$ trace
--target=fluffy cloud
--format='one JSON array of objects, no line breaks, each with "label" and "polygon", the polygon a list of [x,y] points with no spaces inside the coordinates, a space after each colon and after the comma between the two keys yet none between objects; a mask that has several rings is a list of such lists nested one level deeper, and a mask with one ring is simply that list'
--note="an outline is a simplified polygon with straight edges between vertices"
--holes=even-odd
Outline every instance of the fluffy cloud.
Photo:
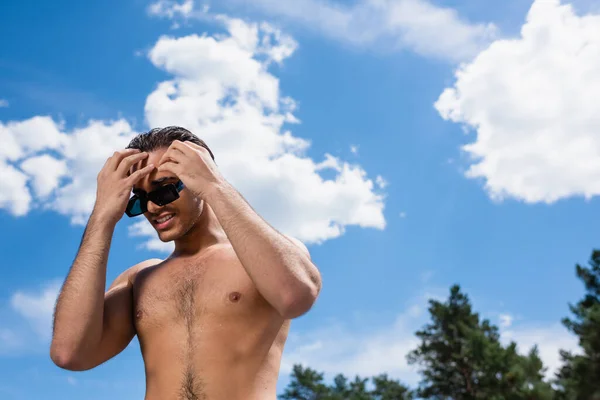
[{"label": "fluffy cloud", "polygon": [[[361,167],[327,154],[320,160],[313,160],[305,154],[311,142],[294,136],[286,127],[299,122],[293,114],[296,108],[295,100],[281,95],[278,78],[268,70],[275,63],[281,63],[295,51],[297,44],[292,38],[269,25],[249,23],[219,15],[213,20],[225,28],[226,33],[207,36],[192,35],[181,37],[161,36],[147,55],[151,63],[171,75],[171,79],[159,83],[146,99],[145,114],[148,126],[182,125],[197,133],[210,145],[224,174],[268,221],[281,230],[308,242],[319,242],[340,236],[348,225],[384,229],[383,195],[377,191],[385,185],[383,176],[374,182]],[[132,127],[123,119],[112,121],[89,121],[85,126],[67,130],[63,124],[46,117],[35,117],[27,120],[0,124],[0,171],[13,179],[0,181],[0,206],[15,215],[24,215],[33,207],[42,206],[70,217],[73,223],[84,224],[94,204],[97,173],[113,151],[125,147],[134,134]],[[173,246],[160,243],[148,225],[141,222],[131,226],[130,233],[135,236],[152,237],[144,246],[152,250],[167,251]],[[174,6],[183,13],[189,6],[164,1],[150,9],[153,13],[168,16]],[[328,169],[334,178],[324,179],[321,174]]]},{"label": "fluffy cloud", "polygon": [[[61,151],[64,147],[68,137],[60,132],[60,125],[54,122],[51,118],[38,116],[22,121],[4,123],[0,122],[0,141],[3,145],[0,149],[0,173],[3,178],[0,182],[0,208],[4,208],[16,216],[26,215],[31,206],[33,198],[28,186],[29,179],[34,178],[33,184],[38,192],[47,195],[52,189],[53,181],[57,180],[57,174],[62,176],[63,172],[57,164],[53,164],[50,171],[39,171],[34,167],[41,167],[41,163],[48,167],[52,163],[47,156],[41,158],[36,155],[44,151]],[[18,165],[30,160],[24,167]]]},{"label": "fluffy cloud", "polygon": [[469,63],[458,69],[454,86],[443,91],[435,106],[444,119],[463,124],[477,135],[475,140],[462,148],[471,159],[466,176],[483,180],[490,196],[497,200],[512,198],[530,203],[541,202],[551,203],[563,198],[578,196],[588,198],[600,194],[600,115],[596,106],[600,91],[600,15],[577,15],[571,5],[562,4],[557,0],[538,0],[533,3],[519,37],[496,41]]},{"label": "fluffy cloud", "polygon": [[51,194],[54,189],[59,186],[59,182],[61,178],[67,175],[67,164],[65,160],[58,160],[47,154],[42,154],[42,155],[29,158],[24,161],[21,165],[21,169],[29,175],[33,180],[33,186],[35,194],[40,198],[44,198]]},{"label": "fluffy cloud", "polygon": [[30,325],[42,340],[49,340],[51,336],[52,317],[55,303],[60,289],[60,283],[57,281],[44,286],[38,293],[28,293],[19,291],[14,294],[11,299],[11,305],[14,310],[28,321]]},{"label": "fluffy cloud", "polygon": [[21,216],[26,215],[29,210],[32,199],[28,188],[27,187],[28,176],[0,159],[0,176],[3,176],[0,180],[0,208],[6,209],[15,216]]},{"label": "fluffy cloud", "polygon": [[331,379],[340,372],[351,377],[358,375],[365,377],[386,373],[392,377],[413,386],[419,382],[418,366],[407,365],[406,355],[412,350],[417,347],[419,342],[414,333],[425,322],[421,305],[414,305],[408,308],[406,312],[400,315],[392,322],[375,329],[368,329],[352,327],[335,323],[327,327],[299,333],[297,328],[289,337],[282,362],[281,375],[289,375],[294,364],[301,364],[325,373],[327,379]]},{"label": "fluffy cloud", "polygon": [[188,17],[191,13],[193,9],[193,0],[186,0],[182,3],[178,3],[174,1],[170,0],[159,0],[159,1],[150,5],[147,12],[151,15],[172,18],[176,16]]},{"label": "fluffy cloud", "polygon": [[47,346],[51,338],[52,328],[52,319],[54,307],[60,287],[61,282],[55,280],[35,288],[29,288],[25,290],[19,290],[13,293],[7,305],[0,303],[0,313],[1,317],[0,328],[0,355],[47,352]]},{"label": "fluffy cloud", "polygon": [[233,10],[243,6],[250,7],[267,15],[282,18],[290,22],[334,40],[369,50],[374,47],[393,50],[408,49],[425,56],[457,62],[470,58],[486,47],[496,35],[497,28],[492,24],[471,23],[462,19],[454,9],[437,6],[426,0],[360,0],[349,6],[340,1],[316,0],[255,0],[251,2],[243,0],[224,0],[224,4]]},{"label": "fluffy cloud", "polygon": [[381,176],[377,176],[375,181],[378,187],[382,189],[385,189],[388,185],[389,183]]},{"label": "fluffy cloud", "polygon": [[0,141],[4,144],[0,150],[0,173],[7,178],[0,180],[0,208],[4,208],[16,216],[26,215],[32,207],[40,206],[54,210],[71,217],[74,223],[83,223],[93,207],[95,196],[96,175],[106,160],[116,149],[123,148],[134,134],[126,121],[122,120],[112,122],[90,121],[85,127],[66,131],[63,124],[55,121],[49,117],[37,116],[23,121],[0,123]]},{"label": "fluffy cloud", "polygon": [[4,144],[0,149],[0,159],[15,161],[45,150],[59,150],[63,148],[67,138],[60,130],[62,126],[48,117],[38,116],[22,121],[4,123],[0,122],[0,141]]},{"label": "fluffy cloud", "polygon": [[[375,184],[359,166],[349,164],[328,154],[322,162],[317,162],[303,155],[310,143],[284,130],[284,124],[297,122],[292,114],[295,104],[293,100],[281,96],[278,79],[267,70],[271,62],[280,62],[296,48],[294,41],[268,25],[248,24],[239,20],[220,17],[229,32],[228,36],[212,37],[192,35],[181,38],[162,37],[149,52],[149,59],[157,66],[172,74],[174,79],[160,83],[155,91],[148,96],[145,108],[149,126],[163,126],[176,121],[198,133],[211,147],[224,174],[265,218],[282,230],[310,242],[318,242],[341,235],[345,225],[384,228],[385,222],[382,214],[383,197],[375,192]],[[337,175],[331,180],[323,179],[319,172],[328,169]]]},{"label": "fluffy cloud", "polygon": [[164,243],[157,237],[153,226],[145,219],[140,219],[136,222],[130,225],[128,228],[130,236],[137,237],[152,237],[139,246],[151,251],[155,251],[164,253],[168,253],[174,251],[174,243],[172,242]]},{"label": "fluffy cloud", "polygon": [[97,175],[107,159],[115,150],[124,149],[135,134],[127,121],[121,119],[116,121],[91,121],[84,128],[77,128],[70,132],[68,136],[69,140],[65,146],[63,154],[68,163],[70,173],[68,182],[57,189],[56,196],[49,206],[60,213],[71,217],[73,223],[83,224],[91,211],[95,202]]}]

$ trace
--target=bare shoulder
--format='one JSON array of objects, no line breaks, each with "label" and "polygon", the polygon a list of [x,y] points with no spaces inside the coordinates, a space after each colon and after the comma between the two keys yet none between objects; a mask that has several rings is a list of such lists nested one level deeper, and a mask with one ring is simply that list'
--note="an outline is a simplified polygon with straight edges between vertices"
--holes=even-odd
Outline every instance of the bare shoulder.
[{"label": "bare shoulder", "polygon": [[109,288],[109,290],[114,288],[132,284],[137,274],[144,269],[158,264],[162,262],[163,260],[155,258],[157,259],[149,259],[141,262],[129,268],[117,276]]},{"label": "bare shoulder", "polygon": [[298,239],[291,236],[287,235],[284,234],[284,236],[298,247],[310,258],[310,254],[308,249],[304,243]]}]

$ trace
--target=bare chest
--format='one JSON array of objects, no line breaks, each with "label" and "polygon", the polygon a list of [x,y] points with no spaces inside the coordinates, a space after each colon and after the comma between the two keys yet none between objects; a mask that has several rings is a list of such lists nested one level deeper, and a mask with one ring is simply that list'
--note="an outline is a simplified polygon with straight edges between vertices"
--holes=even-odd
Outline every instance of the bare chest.
[{"label": "bare chest", "polygon": [[204,260],[170,260],[153,267],[147,268],[138,273],[133,284],[135,325],[138,333],[176,326],[191,329],[202,321],[210,320],[213,325],[216,321],[221,324],[246,318],[250,315],[257,315],[268,306],[237,259],[230,257],[215,257]]}]

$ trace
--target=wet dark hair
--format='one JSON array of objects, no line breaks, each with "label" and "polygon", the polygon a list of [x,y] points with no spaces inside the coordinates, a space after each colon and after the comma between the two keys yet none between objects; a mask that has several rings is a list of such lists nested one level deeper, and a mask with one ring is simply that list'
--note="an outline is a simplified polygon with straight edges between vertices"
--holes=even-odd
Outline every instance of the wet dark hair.
[{"label": "wet dark hair", "polygon": [[188,141],[194,143],[207,149],[210,154],[212,159],[215,160],[213,153],[204,141],[185,128],[177,126],[169,126],[162,128],[154,128],[147,132],[139,134],[131,140],[127,147],[129,149],[137,149],[143,152],[151,152],[159,149],[168,148],[174,140],[178,140],[183,142]]}]

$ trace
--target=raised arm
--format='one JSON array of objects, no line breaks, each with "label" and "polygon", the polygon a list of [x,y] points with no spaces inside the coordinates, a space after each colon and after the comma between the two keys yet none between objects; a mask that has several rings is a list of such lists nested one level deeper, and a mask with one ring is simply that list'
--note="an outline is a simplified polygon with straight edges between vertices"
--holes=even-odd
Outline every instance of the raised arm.
[{"label": "raised arm", "polygon": [[305,246],[297,240],[284,235],[269,225],[221,175],[206,149],[193,143],[174,141],[158,163],[158,171],[169,171],[177,175],[189,190],[206,201],[211,207],[228,237],[237,255],[246,271],[260,293],[284,319],[291,319],[303,315],[312,307],[321,289],[321,275],[311,260],[309,253]]},{"label": "raised arm", "polygon": [[115,279],[104,295],[103,303],[101,335],[97,345],[89,344],[81,350],[68,353],[61,353],[57,350],[59,341],[56,332],[56,319],[55,323],[55,333],[51,349],[51,357],[55,364],[62,368],[75,371],[89,370],[107,361],[122,352],[135,336],[135,329],[132,316],[133,300],[132,284],[136,274],[142,269],[156,264],[162,261],[158,260],[148,260],[125,271]]},{"label": "raised arm", "polygon": [[148,155],[132,149],[116,153],[108,159],[98,176],[98,185],[96,203],[85,230],[78,253],[59,294],[54,315],[53,334],[50,355],[55,364],[63,368],[78,370],[91,368],[89,363],[100,347],[115,341],[113,337],[120,336],[119,345],[108,345],[113,352],[121,346],[130,332],[127,322],[123,315],[127,302],[131,302],[131,286],[125,282],[127,276],[120,277],[111,290],[105,295],[107,261],[115,225],[123,215],[133,184],[152,170],[153,166],[149,166],[129,175],[130,166],[144,158]]}]

